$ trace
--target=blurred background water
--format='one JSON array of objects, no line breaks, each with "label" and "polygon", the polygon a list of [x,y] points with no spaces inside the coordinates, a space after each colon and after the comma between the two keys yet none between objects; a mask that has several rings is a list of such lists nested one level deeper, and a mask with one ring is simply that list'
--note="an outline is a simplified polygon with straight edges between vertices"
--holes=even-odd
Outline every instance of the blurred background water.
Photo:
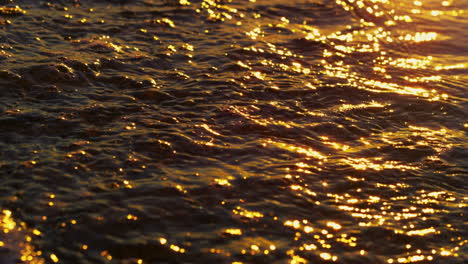
[{"label": "blurred background water", "polygon": [[380,0],[152,0],[116,1],[67,0],[53,1],[1,0],[0,5],[0,221],[0,263],[406,263],[465,263],[467,250],[466,205],[467,199],[466,178],[468,169],[467,122],[468,1],[456,0],[440,1]]}]

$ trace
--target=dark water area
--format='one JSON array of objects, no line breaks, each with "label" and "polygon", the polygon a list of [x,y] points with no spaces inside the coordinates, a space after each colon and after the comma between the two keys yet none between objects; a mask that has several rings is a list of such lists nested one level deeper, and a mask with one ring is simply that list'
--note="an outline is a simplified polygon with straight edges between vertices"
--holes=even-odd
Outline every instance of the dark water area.
[{"label": "dark water area", "polygon": [[40,1],[0,0],[0,227],[0,263],[359,263],[467,263],[467,253],[468,95],[468,2],[459,0],[438,1],[342,0],[189,0],[96,1],[78,0]]}]

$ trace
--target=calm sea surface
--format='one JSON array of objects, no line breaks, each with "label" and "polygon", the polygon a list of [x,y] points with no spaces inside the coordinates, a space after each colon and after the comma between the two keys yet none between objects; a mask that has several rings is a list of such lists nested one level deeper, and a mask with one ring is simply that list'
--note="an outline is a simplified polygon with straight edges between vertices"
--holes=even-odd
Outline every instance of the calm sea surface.
[{"label": "calm sea surface", "polygon": [[42,1],[0,0],[0,263],[130,264],[155,263],[276,263],[341,263],[345,264],[412,263],[466,263],[468,250],[467,204],[468,196],[468,0],[141,0],[72,0]]}]

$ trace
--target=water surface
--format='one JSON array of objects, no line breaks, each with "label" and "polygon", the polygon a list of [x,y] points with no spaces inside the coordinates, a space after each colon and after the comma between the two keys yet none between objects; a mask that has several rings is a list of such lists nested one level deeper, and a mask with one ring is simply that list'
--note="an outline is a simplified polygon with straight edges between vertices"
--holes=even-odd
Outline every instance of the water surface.
[{"label": "water surface", "polygon": [[468,2],[459,0],[440,1],[378,0],[268,0],[92,1],[82,0],[38,1],[0,1],[0,222],[4,231],[0,236],[0,263],[258,263],[462,263],[467,260],[466,216],[468,157],[467,142]]}]

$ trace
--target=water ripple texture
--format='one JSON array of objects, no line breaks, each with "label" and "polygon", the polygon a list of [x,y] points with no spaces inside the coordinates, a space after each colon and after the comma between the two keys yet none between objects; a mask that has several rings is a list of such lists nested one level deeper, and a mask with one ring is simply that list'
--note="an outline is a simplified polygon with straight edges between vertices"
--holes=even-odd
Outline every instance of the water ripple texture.
[{"label": "water ripple texture", "polygon": [[157,0],[62,0],[56,1],[0,0],[0,227],[0,263],[139,263],[346,263],[464,263],[468,262],[466,217],[468,161],[468,62],[468,2],[459,0]]}]

